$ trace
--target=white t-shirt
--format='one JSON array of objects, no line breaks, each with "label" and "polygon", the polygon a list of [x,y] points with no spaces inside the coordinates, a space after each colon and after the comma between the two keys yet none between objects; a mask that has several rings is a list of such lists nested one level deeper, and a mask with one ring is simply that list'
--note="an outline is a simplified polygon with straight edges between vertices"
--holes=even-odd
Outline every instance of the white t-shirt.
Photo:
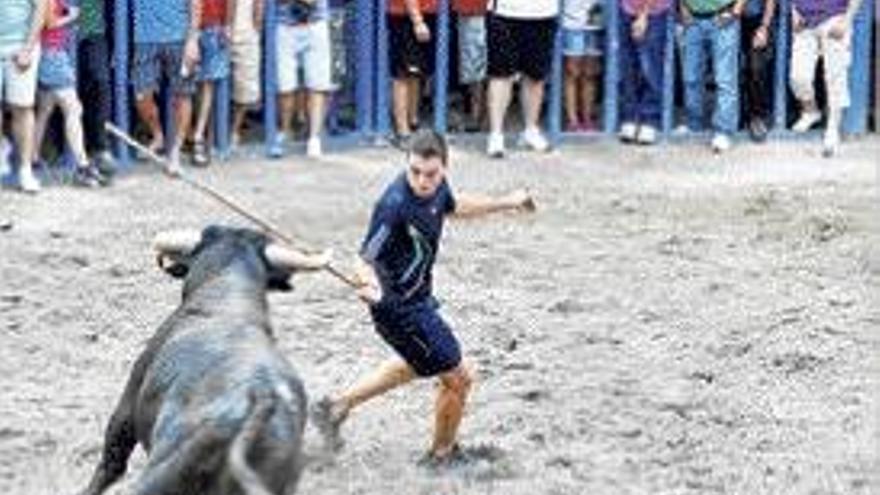
[{"label": "white t-shirt", "polygon": [[489,10],[500,16],[519,19],[545,19],[557,16],[559,12],[559,0],[489,0],[488,4]]},{"label": "white t-shirt", "polygon": [[562,24],[564,29],[579,30],[583,30],[589,28],[589,13],[598,2],[598,0],[563,0],[563,19]]}]

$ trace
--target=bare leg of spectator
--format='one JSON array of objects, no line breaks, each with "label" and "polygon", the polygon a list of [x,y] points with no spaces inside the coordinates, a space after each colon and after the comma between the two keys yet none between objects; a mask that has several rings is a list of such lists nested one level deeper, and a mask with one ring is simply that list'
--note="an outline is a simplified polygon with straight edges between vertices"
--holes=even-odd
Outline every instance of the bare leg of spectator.
[{"label": "bare leg of spectator", "polygon": [[38,162],[40,158],[40,152],[43,143],[48,122],[55,108],[56,100],[53,94],[48,91],[40,91],[38,94],[34,130],[34,140],[33,153],[31,158],[34,163]]},{"label": "bare leg of spectator", "polygon": [[82,117],[83,109],[76,92],[73,88],[60,91],[56,96],[64,117],[65,135],[68,145],[76,160],[78,166],[83,167],[89,167],[89,160],[85,148],[82,124]]},{"label": "bare leg of spectator", "polygon": [[195,164],[200,165],[206,165],[209,161],[205,139],[207,127],[210,120],[214,97],[214,92],[215,88],[214,83],[210,81],[206,81],[201,84],[200,91],[199,105],[196,125],[193,133],[194,153],[193,159]]},{"label": "bare leg of spectator", "polygon": [[180,151],[186,136],[188,135],[192,116],[192,98],[188,95],[175,95],[174,107],[175,113],[175,123],[177,128],[172,147],[169,153],[170,156],[171,168],[179,171],[180,167]]},{"label": "bare leg of spectator", "polygon": [[409,109],[409,89],[410,87],[409,78],[397,78],[393,80],[392,98],[393,100],[393,110],[395,129],[398,136],[403,137],[408,137],[411,132],[408,115]]},{"label": "bare leg of spectator", "polygon": [[245,105],[235,105],[233,116],[232,135],[232,146],[235,147],[240,145],[241,141],[241,133],[248,109]]},{"label": "bare leg of spectator", "polygon": [[296,110],[296,98],[294,92],[279,95],[280,106],[281,108],[280,117],[281,119],[279,132],[282,139],[288,139],[291,135],[291,130],[293,118]]},{"label": "bare leg of spectator", "polygon": [[532,129],[536,130],[540,129],[538,124],[544,93],[544,81],[536,81],[524,76],[522,86],[524,93],[524,100],[525,106],[524,110],[525,122],[525,126],[526,130]]},{"label": "bare leg of spectator", "polygon": [[582,67],[582,57],[565,57],[565,76],[564,83],[565,105],[567,128],[570,131],[579,131],[581,130],[578,106],[580,99],[578,98],[579,88],[583,76]]},{"label": "bare leg of spectator", "polygon": [[582,83],[580,94],[581,99],[580,104],[582,121],[584,124],[584,130],[591,131],[596,129],[596,112],[595,110],[599,79],[601,72],[601,66],[599,58],[587,56],[584,61]]},{"label": "bare leg of spectator", "polygon": [[467,129],[470,131],[478,131],[484,127],[484,117],[485,113],[484,109],[485,101],[485,87],[482,82],[478,82],[469,85],[468,89],[469,93],[470,105],[469,113],[473,129]]},{"label": "bare leg of spectator", "polygon": [[151,134],[151,140],[148,148],[155,152],[161,153],[164,147],[164,138],[159,116],[159,112],[152,92],[148,92],[137,96],[136,101],[136,105],[137,111],[141,119],[145,122],[149,129]]},{"label": "bare leg of spectator", "polygon": [[310,91],[308,100],[309,110],[308,108],[309,124],[309,136],[307,144],[307,155],[314,158],[320,157],[322,154],[321,143],[320,139],[323,132],[327,94],[320,91]]},{"label": "bare leg of spectator", "polygon": [[12,111],[13,125],[13,133],[15,141],[18,147],[19,169],[20,184],[22,189],[27,192],[37,192],[40,188],[39,184],[33,176],[32,167],[32,159],[34,152],[34,138],[35,116],[33,107],[13,107]]},{"label": "bare leg of spectator", "polygon": [[488,93],[488,108],[490,132],[487,145],[487,153],[492,157],[499,158],[504,156],[504,139],[503,135],[504,123],[504,118],[511,99],[513,82],[512,78],[493,78],[489,80]]},{"label": "bare leg of spectator", "polygon": [[418,127],[419,121],[420,87],[421,79],[413,77],[408,79],[408,105],[407,110],[409,127],[410,131]]}]

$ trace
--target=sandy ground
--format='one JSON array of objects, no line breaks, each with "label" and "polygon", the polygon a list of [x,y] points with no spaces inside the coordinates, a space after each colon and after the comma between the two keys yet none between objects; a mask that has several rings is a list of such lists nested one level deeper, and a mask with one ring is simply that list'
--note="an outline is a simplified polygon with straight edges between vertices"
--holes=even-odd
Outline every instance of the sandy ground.
[{"label": "sandy ground", "polygon": [[[468,468],[437,475],[414,466],[429,441],[432,383],[418,383],[363,406],[345,427],[347,447],[334,461],[318,458],[308,466],[298,493],[434,495],[471,494],[823,494],[868,495],[880,469],[877,371],[880,279],[877,168],[880,140],[847,144],[840,159],[819,159],[815,142],[742,146],[719,158],[694,145],[644,150],[599,143],[544,156],[515,154],[506,162],[490,162],[471,150],[455,149],[451,183],[460,190],[500,192],[524,184],[534,189],[542,209],[532,216],[507,216],[450,225],[437,271],[437,293],[480,377],[462,432],[463,443],[485,454]],[[84,487],[98,458],[102,432],[134,360],[147,339],[179,300],[179,284],[156,269],[148,241],[161,229],[242,222],[221,207],[143,166],[106,191],[54,187],[35,197],[0,190],[0,216],[15,222],[0,240],[0,494],[68,494]],[[398,169],[401,156],[390,151],[370,150],[328,157],[321,164],[296,158],[273,162],[239,160],[196,173],[198,177],[234,196],[312,246],[333,246],[342,267],[355,255],[374,199]],[[281,347],[303,376],[312,399],[343,387],[389,355],[354,296],[329,275],[300,275],[293,293],[271,295],[272,316]],[[128,494],[145,459],[137,450],[127,477],[109,493]],[[314,457],[320,453],[318,436],[309,428],[305,450]]]}]

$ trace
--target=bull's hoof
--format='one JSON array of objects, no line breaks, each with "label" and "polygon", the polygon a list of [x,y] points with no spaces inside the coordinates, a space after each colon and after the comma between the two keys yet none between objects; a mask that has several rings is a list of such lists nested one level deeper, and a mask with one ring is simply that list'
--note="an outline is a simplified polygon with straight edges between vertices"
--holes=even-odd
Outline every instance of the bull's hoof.
[{"label": "bull's hoof", "polygon": [[340,430],[341,425],[347,417],[347,413],[334,410],[334,403],[329,397],[325,397],[313,405],[311,412],[311,418],[314,424],[323,437],[325,442],[325,446],[332,452],[338,452],[344,446],[344,442],[341,437]]}]

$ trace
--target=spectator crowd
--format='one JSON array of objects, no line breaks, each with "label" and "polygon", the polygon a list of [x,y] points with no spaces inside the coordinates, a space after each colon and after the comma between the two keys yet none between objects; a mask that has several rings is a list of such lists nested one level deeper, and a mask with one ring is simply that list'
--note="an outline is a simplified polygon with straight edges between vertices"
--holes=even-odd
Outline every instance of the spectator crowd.
[{"label": "spectator crowd", "polygon": [[[551,148],[541,124],[556,41],[560,39],[563,58],[563,124],[569,133],[598,131],[601,114],[606,41],[609,31],[616,29],[620,126],[617,131],[620,142],[651,145],[658,141],[667,73],[664,69],[668,46],[676,46],[680,55],[682,118],[676,132],[709,131],[709,146],[719,154],[731,148],[741,127],[756,141],[764,141],[770,126],[779,6],[776,0],[619,0],[613,17],[602,0],[450,0],[452,39],[450,84],[455,92],[462,130],[486,133],[486,154],[498,158],[505,157],[509,129],[519,129],[517,145],[540,153]],[[266,102],[263,91],[266,0],[130,0],[131,46],[129,77],[137,118],[147,147],[167,157],[169,172],[179,172],[184,164],[206,167],[211,161],[212,123],[219,81],[231,80],[232,117],[231,142],[235,147],[245,139],[248,116],[265,104],[277,105],[280,131],[274,145],[279,155],[302,132],[307,156],[317,159],[323,155],[328,116],[339,109],[337,94],[347,85],[336,72],[345,37],[334,35],[331,0],[275,0],[275,38],[278,99]],[[0,177],[16,166],[19,189],[34,194],[42,187],[33,168],[46,166],[46,149],[61,153],[73,162],[72,182],[89,188],[107,185],[116,169],[104,125],[110,119],[113,100],[110,71],[111,0],[1,0],[0,9]],[[824,122],[822,153],[831,157],[839,150],[843,111],[848,107],[853,22],[861,0],[792,0],[789,16],[792,31],[788,83],[799,112],[791,130],[803,133]],[[437,45],[438,0],[388,0],[386,12],[394,142],[405,149],[414,130],[425,123],[421,103],[433,88]],[[158,94],[163,86],[172,100],[174,126],[163,127]],[[816,67],[821,59],[823,98],[817,98]],[[62,124],[53,126],[55,109],[60,110]],[[675,20],[675,30],[666,29],[671,15]]]}]

